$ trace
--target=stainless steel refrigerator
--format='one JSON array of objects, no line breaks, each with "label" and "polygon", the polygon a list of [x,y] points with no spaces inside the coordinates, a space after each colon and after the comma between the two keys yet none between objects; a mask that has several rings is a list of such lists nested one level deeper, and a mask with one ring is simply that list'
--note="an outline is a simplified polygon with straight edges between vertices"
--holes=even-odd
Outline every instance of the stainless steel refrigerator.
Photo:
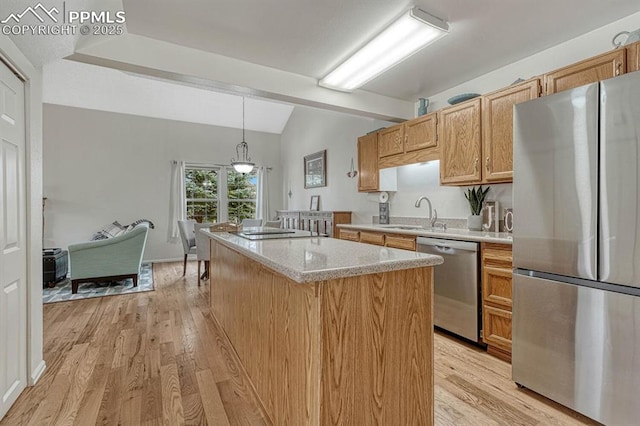
[{"label": "stainless steel refrigerator", "polygon": [[514,205],[513,256],[514,260],[513,333],[512,363],[515,382],[605,424],[627,425],[640,423],[640,71],[516,105],[514,115]]}]

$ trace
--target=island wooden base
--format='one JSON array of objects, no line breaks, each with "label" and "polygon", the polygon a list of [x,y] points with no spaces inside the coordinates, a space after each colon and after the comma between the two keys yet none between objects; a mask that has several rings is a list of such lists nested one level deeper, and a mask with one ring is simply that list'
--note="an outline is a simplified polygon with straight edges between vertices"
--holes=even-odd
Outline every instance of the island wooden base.
[{"label": "island wooden base", "polygon": [[433,374],[432,267],[396,271],[303,284],[297,283],[212,239],[211,264],[211,305],[213,313],[225,331],[274,425],[433,425]]}]

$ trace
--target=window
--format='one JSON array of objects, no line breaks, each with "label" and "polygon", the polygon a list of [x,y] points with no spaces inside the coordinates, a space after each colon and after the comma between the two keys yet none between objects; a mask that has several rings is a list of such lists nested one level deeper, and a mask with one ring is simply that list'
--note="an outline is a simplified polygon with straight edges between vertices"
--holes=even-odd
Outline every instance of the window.
[{"label": "window", "polygon": [[195,219],[198,223],[205,222],[218,222],[218,181],[219,169],[211,168],[194,168],[187,166],[185,169],[185,176],[186,210],[187,219]]},{"label": "window", "polygon": [[238,223],[247,218],[255,218],[257,193],[257,175],[255,171],[246,174],[238,173],[232,169],[227,169],[227,190],[228,212],[228,220]]},{"label": "window", "polygon": [[245,174],[238,173],[230,168],[221,168],[202,166],[191,166],[186,164],[184,180],[185,184],[186,213],[187,219],[195,219],[198,223],[205,222],[224,222],[229,221],[238,223],[247,218],[254,218],[256,210],[258,176],[256,172]]}]

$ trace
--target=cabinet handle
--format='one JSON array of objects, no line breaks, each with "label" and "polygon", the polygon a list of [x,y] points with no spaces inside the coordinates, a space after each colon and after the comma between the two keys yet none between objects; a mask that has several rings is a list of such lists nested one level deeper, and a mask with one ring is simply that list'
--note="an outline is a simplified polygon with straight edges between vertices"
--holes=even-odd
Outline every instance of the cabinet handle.
[{"label": "cabinet handle", "polygon": [[622,65],[621,62],[617,62],[616,64],[616,68],[615,75],[620,75],[621,65]]},{"label": "cabinet handle", "polygon": [[485,163],[485,167],[487,172],[490,172],[490,159],[487,155]]},{"label": "cabinet handle", "polygon": [[476,157],[474,164],[474,172],[478,172],[478,165],[479,159]]}]

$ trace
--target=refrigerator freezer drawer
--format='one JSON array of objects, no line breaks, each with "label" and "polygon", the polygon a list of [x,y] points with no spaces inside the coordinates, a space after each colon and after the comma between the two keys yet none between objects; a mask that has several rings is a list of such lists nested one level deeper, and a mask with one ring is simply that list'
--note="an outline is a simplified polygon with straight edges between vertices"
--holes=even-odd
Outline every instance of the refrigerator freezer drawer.
[{"label": "refrigerator freezer drawer", "polygon": [[640,297],[522,275],[514,273],[513,320],[513,351],[512,355],[513,381],[605,424],[636,424],[640,414],[637,392],[640,388]]}]

